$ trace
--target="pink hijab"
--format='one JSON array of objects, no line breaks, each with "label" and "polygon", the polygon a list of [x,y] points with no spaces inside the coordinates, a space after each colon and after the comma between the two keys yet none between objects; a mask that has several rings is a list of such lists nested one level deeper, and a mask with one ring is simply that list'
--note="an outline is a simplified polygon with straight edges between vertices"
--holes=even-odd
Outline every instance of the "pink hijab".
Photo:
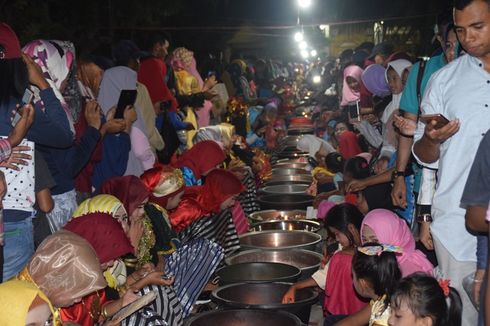
[{"label": "pink hijab", "polygon": [[415,241],[405,221],[389,210],[383,209],[374,209],[367,214],[364,218],[361,227],[361,235],[365,225],[369,226],[374,232],[380,243],[394,245],[401,247],[403,251],[402,255],[397,255],[397,260],[403,277],[416,272],[424,272],[432,276],[433,266],[422,252],[415,248]]},{"label": "pink hijab", "polygon": [[356,65],[350,65],[344,69],[344,73],[342,93],[342,98],[341,105],[343,106],[347,105],[352,102],[360,100],[360,92],[354,92],[348,85],[346,78],[351,77],[358,81],[360,83],[362,83],[361,78],[362,72],[363,74],[363,69]]}]

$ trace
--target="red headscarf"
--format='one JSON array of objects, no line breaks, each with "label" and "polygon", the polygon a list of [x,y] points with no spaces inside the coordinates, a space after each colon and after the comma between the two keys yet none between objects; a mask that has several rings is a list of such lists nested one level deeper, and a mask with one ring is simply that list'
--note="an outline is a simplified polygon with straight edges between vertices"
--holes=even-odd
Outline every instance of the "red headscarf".
[{"label": "red headscarf", "polygon": [[131,175],[132,176],[115,177],[108,180],[102,184],[101,193],[105,194],[109,194],[114,196],[118,198],[123,204],[129,217],[143,201],[150,196],[150,192],[139,178]]},{"label": "red headscarf", "polygon": [[240,193],[245,190],[245,188],[240,181],[232,172],[221,169],[217,169],[210,172],[206,178],[204,186],[190,187],[189,192],[195,194],[195,197],[202,209],[210,213],[218,213],[220,210],[220,205],[226,200],[232,196]]},{"label": "red headscarf", "polygon": [[128,253],[133,253],[134,250],[120,223],[109,214],[103,213],[91,213],[72,220],[65,225],[64,229],[74,233],[88,241],[95,251],[100,262],[105,263],[118,258]]},{"label": "red headscarf", "polygon": [[144,172],[140,177],[145,186],[152,192],[150,195],[149,201],[157,204],[165,209],[169,199],[185,190],[185,184],[180,170],[169,166],[159,165]]},{"label": "red headscarf", "polygon": [[184,198],[179,204],[179,206],[169,214],[170,221],[173,228],[178,232],[179,232],[186,227],[196,220],[208,214],[201,207],[197,201],[191,198]]},{"label": "red headscarf", "polygon": [[206,140],[196,144],[190,149],[184,152],[176,162],[175,167],[179,168],[186,167],[192,170],[197,181],[201,178],[202,174],[214,168],[225,160],[226,156],[222,149],[215,141],[210,140]]}]

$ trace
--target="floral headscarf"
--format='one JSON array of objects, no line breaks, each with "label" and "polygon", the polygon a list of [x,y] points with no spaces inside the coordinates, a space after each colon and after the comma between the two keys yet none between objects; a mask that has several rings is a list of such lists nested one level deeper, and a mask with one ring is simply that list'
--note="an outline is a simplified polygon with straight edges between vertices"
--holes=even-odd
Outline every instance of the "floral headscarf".
[{"label": "floral headscarf", "polygon": [[[69,75],[75,56],[73,52],[68,49],[72,47],[71,42],[43,40],[35,40],[24,46],[23,51],[28,55],[40,66],[44,76],[51,87],[56,96],[60,101],[66,113],[72,133],[75,134],[74,124],[74,120],[67,103],[60,91],[63,82]],[[35,88],[33,90],[35,95],[34,104],[41,104],[41,99],[39,93],[39,89]]]},{"label": "floral headscarf", "polygon": [[176,70],[188,70],[188,68],[192,66],[192,64],[194,57],[194,53],[191,51],[183,47],[179,47],[174,50],[172,56],[171,60],[171,64],[175,71]]}]

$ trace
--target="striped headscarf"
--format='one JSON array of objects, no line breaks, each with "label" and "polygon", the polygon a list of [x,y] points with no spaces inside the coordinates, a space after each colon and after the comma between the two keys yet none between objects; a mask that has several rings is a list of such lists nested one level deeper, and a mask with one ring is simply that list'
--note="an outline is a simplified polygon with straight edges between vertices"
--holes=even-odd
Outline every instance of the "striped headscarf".
[{"label": "striped headscarf", "polygon": [[113,217],[117,210],[124,205],[119,199],[114,196],[106,194],[101,194],[83,201],[75,211],[72,218],[76,218],[90,213],[94,213],[98,212],[111,214]]}]

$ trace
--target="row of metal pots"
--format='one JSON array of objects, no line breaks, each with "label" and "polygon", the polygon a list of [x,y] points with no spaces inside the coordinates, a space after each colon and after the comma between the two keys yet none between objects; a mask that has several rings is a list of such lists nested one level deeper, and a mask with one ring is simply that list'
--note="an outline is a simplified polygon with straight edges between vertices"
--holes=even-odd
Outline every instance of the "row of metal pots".
[{"label": "row of metal pots", "polygon": [[[295,304],[282,304],[282,298],[293,282],[310,277],[320,266],[322,255],[314,251],[322,240],[322,236],[316,233],[321,228],[318,222],[305,219],[305,209],[312,204],[314,198],[304,193],[311,182],[311,175],[305,169],[306,164],[295,159],[301,157],[305,157],[305,153],[300,152],[295,148],[299,137],[286,137],[283,150],[279,155],[281,159],[274,165],[272,179],[258,192],[258,201],[263,211],[257,212],[250,216],[251,225],[250,232],[240,236],[241,251],[226,259],[227,265],[216,272],[220,286],[212,292],[211,298],[218,306],[220,310],[200,314],[189,320],[187,324],[192,326],[209,325],[237,325],[244,326],[261,324],[282,326],[308,324],[311,306],[318,300],[318,293],[312,289],[308,288],[297,291]],[[289,134],[299,135],[313,130],[298,127],[289,130]]]}]

